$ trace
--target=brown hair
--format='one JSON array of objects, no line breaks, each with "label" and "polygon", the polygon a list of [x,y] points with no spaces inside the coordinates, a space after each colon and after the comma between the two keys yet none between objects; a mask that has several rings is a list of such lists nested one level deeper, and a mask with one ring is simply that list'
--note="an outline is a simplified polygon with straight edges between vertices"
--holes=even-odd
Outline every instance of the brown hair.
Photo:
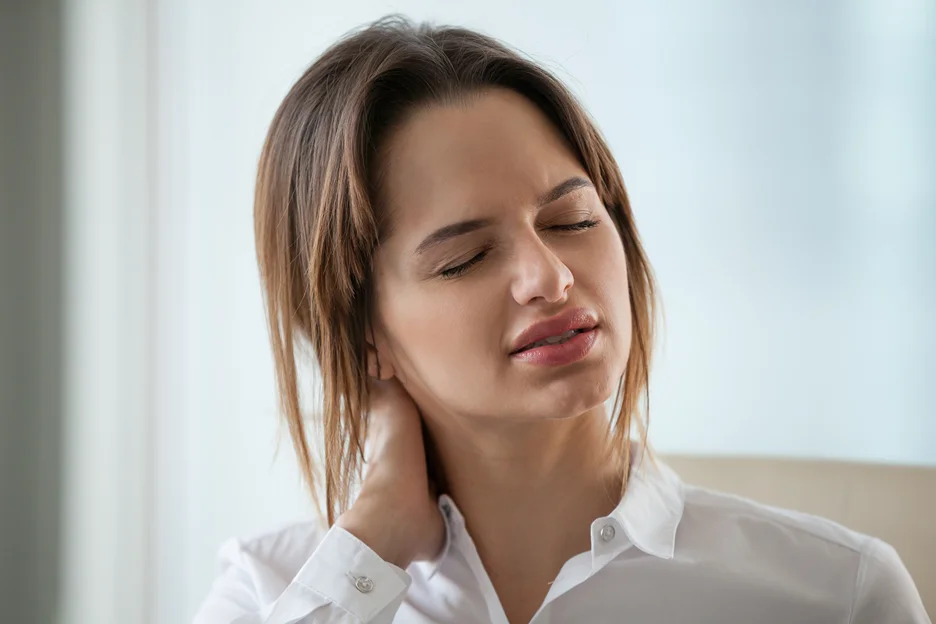
[{"label": "brown hair", "polygon": [[[374,198],[375,159],[381,138],[413,108],[439,101],[453,101],[490,87],[508,88],[524,96],[544,112],[569,143],[594,184],[620,234],[627,259],[632,322],[632,343],[626,370],[617,388],[610,444],[620,450],[625,488],[629,474],[631,422],[637,421],[642,449],[646,449],[646,426],[637,404],[642,393],[649,408],[648,383],[656,307],[653,275],[637,233],[621,174],[606,142],[572,94],[546,70],[499,41],[465,28],[416,24],[393,14],[344,36],[311,65],[291,89],[273,118],[260,158],[255,199],[255,235],[280,403],[305,481],[321,511],[319,486],[301,406],[296,347],[311,346],[318,364],[322,396],[314,407],[321,412],[319,441],[323,442],[325,506],[329,526],[349,505],[353,483],[360,473],[367,397],[365,327],[368,317],[372,257],[379,243],[380,225]],[[430,482],[439,483],[439,467],[430,461]]]}]

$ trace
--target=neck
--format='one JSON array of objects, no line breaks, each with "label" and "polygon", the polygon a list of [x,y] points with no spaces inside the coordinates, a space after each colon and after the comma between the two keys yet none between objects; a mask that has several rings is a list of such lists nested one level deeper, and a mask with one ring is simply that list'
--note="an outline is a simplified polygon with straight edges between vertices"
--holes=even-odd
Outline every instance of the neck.
[{"label": "neck", "polygon": [[464,516],[467,528],[486,567],[507,573],[512,565],[547,571],[553,575],[569,557],[590,549],[590,525],[593,520],[611,512],[620,500],[621,479],[616,462],[610,461],[608,421],[602,405],[585,413],[571,418],[516,422],[493,421],[479,424],[475,419],[470,424],[456,418],[436,419],[427,424],[444,474],[448,492]]}]

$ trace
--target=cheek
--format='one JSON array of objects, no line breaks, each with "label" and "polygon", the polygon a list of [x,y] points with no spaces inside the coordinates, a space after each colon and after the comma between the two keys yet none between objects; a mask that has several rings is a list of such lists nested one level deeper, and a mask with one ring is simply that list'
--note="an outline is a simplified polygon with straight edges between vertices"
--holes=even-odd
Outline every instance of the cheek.
[{"label": "cheek", "polygon": [[463,284],[452,283],[398,291],[391,305],[387,306],[385,319],[395,338],[394,352],[399,362],[411,375],[424,379],[427,384],[436,385],[446,378],[452,378],[451,371],[487,370],[489,366],[474,366],[475,360],[490,358],[490,352],[495,344],[497,312],[490,299],[490,293],[477,292]]},{"label": "cheek", "polygon": [[[391,356],[398,374],[408,380],[423,377],[425,371],[444,364],[457,349],[453,343],[461,333],[453,328],[465,327],[465,319],[470,313],[460,301],[452,301],[440,296],[446,289],[403,279],[392,270],[382,271],[379,261],[375,275],[375,296],[384,338],[382,345],[378,345]],[[392,257],[394,250],[385,252]]]},{"label": "cheek", "polygon": [[622,242],[613,228],[609,228],[593,247],[588,260],[586,276],[587,288],[596,294],[602,315],[612,332],[618,349],[623,351],[625,359],[629,352],[631,339],[631,310],[629,298],[627,261]]}]

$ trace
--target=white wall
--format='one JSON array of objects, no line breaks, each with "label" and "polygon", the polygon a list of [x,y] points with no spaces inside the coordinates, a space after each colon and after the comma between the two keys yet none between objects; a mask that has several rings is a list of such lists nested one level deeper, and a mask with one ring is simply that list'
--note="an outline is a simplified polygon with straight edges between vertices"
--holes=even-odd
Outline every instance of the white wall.
[{"label": "white wall", "polygon": [[150,275],[155,262],[151,224],[155,208],[149,186],[151,178],[151,112],[147,69],[149,54],[146,0],[67,0],[62,3],[64,86],[64,330],[65,334],[62,484],[62,592],[59,622],[68,624],[138,622],[147,618],[150,568],[147,560],[152,509],[150,426],[154,418],[151,399],[154,388],[150,358],[153,349],[152,282]]},{"label": "white wall", "polygon": [[272,374],[252,241],[251,200],[257,154],[274,110],[300,72],[339,34],[391,11],[479,28],[534,54],[567,81],[597,119],[619,159],[667,308],[667,336],[652,386],[651,438],[661,451],[791,455],[936,465],[936,333],[930,320],[936,315],[936,22],[935,6],[923,0],[845,2],[672,2],[666,5],[637,2],[376,2],[346,3],[152,0],[152,63],[155,296],[151,546],[153,623],[187,621],[216,573],[214,550],[225,537],[263,530],[310,512],[285,437],[279,459],[273,460],[277,429]]}]

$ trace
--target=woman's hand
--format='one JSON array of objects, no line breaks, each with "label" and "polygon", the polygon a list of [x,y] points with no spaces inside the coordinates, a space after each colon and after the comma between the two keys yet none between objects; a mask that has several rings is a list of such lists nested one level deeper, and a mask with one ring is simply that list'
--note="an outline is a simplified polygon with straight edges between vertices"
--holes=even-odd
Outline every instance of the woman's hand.
[{"label": "woman's hand", "polygon": [[336,524],[356,536],[384,559],[404,569],[414,560],[430,560],[438,554],[444,542],[444,524],[435,499],[430,493],[427,472],[421,418],[417,406],[397,378],[379,380],[371,377],[367,440],[365,446],[366,469],[360,493],[350,509],[337,519]]}]

